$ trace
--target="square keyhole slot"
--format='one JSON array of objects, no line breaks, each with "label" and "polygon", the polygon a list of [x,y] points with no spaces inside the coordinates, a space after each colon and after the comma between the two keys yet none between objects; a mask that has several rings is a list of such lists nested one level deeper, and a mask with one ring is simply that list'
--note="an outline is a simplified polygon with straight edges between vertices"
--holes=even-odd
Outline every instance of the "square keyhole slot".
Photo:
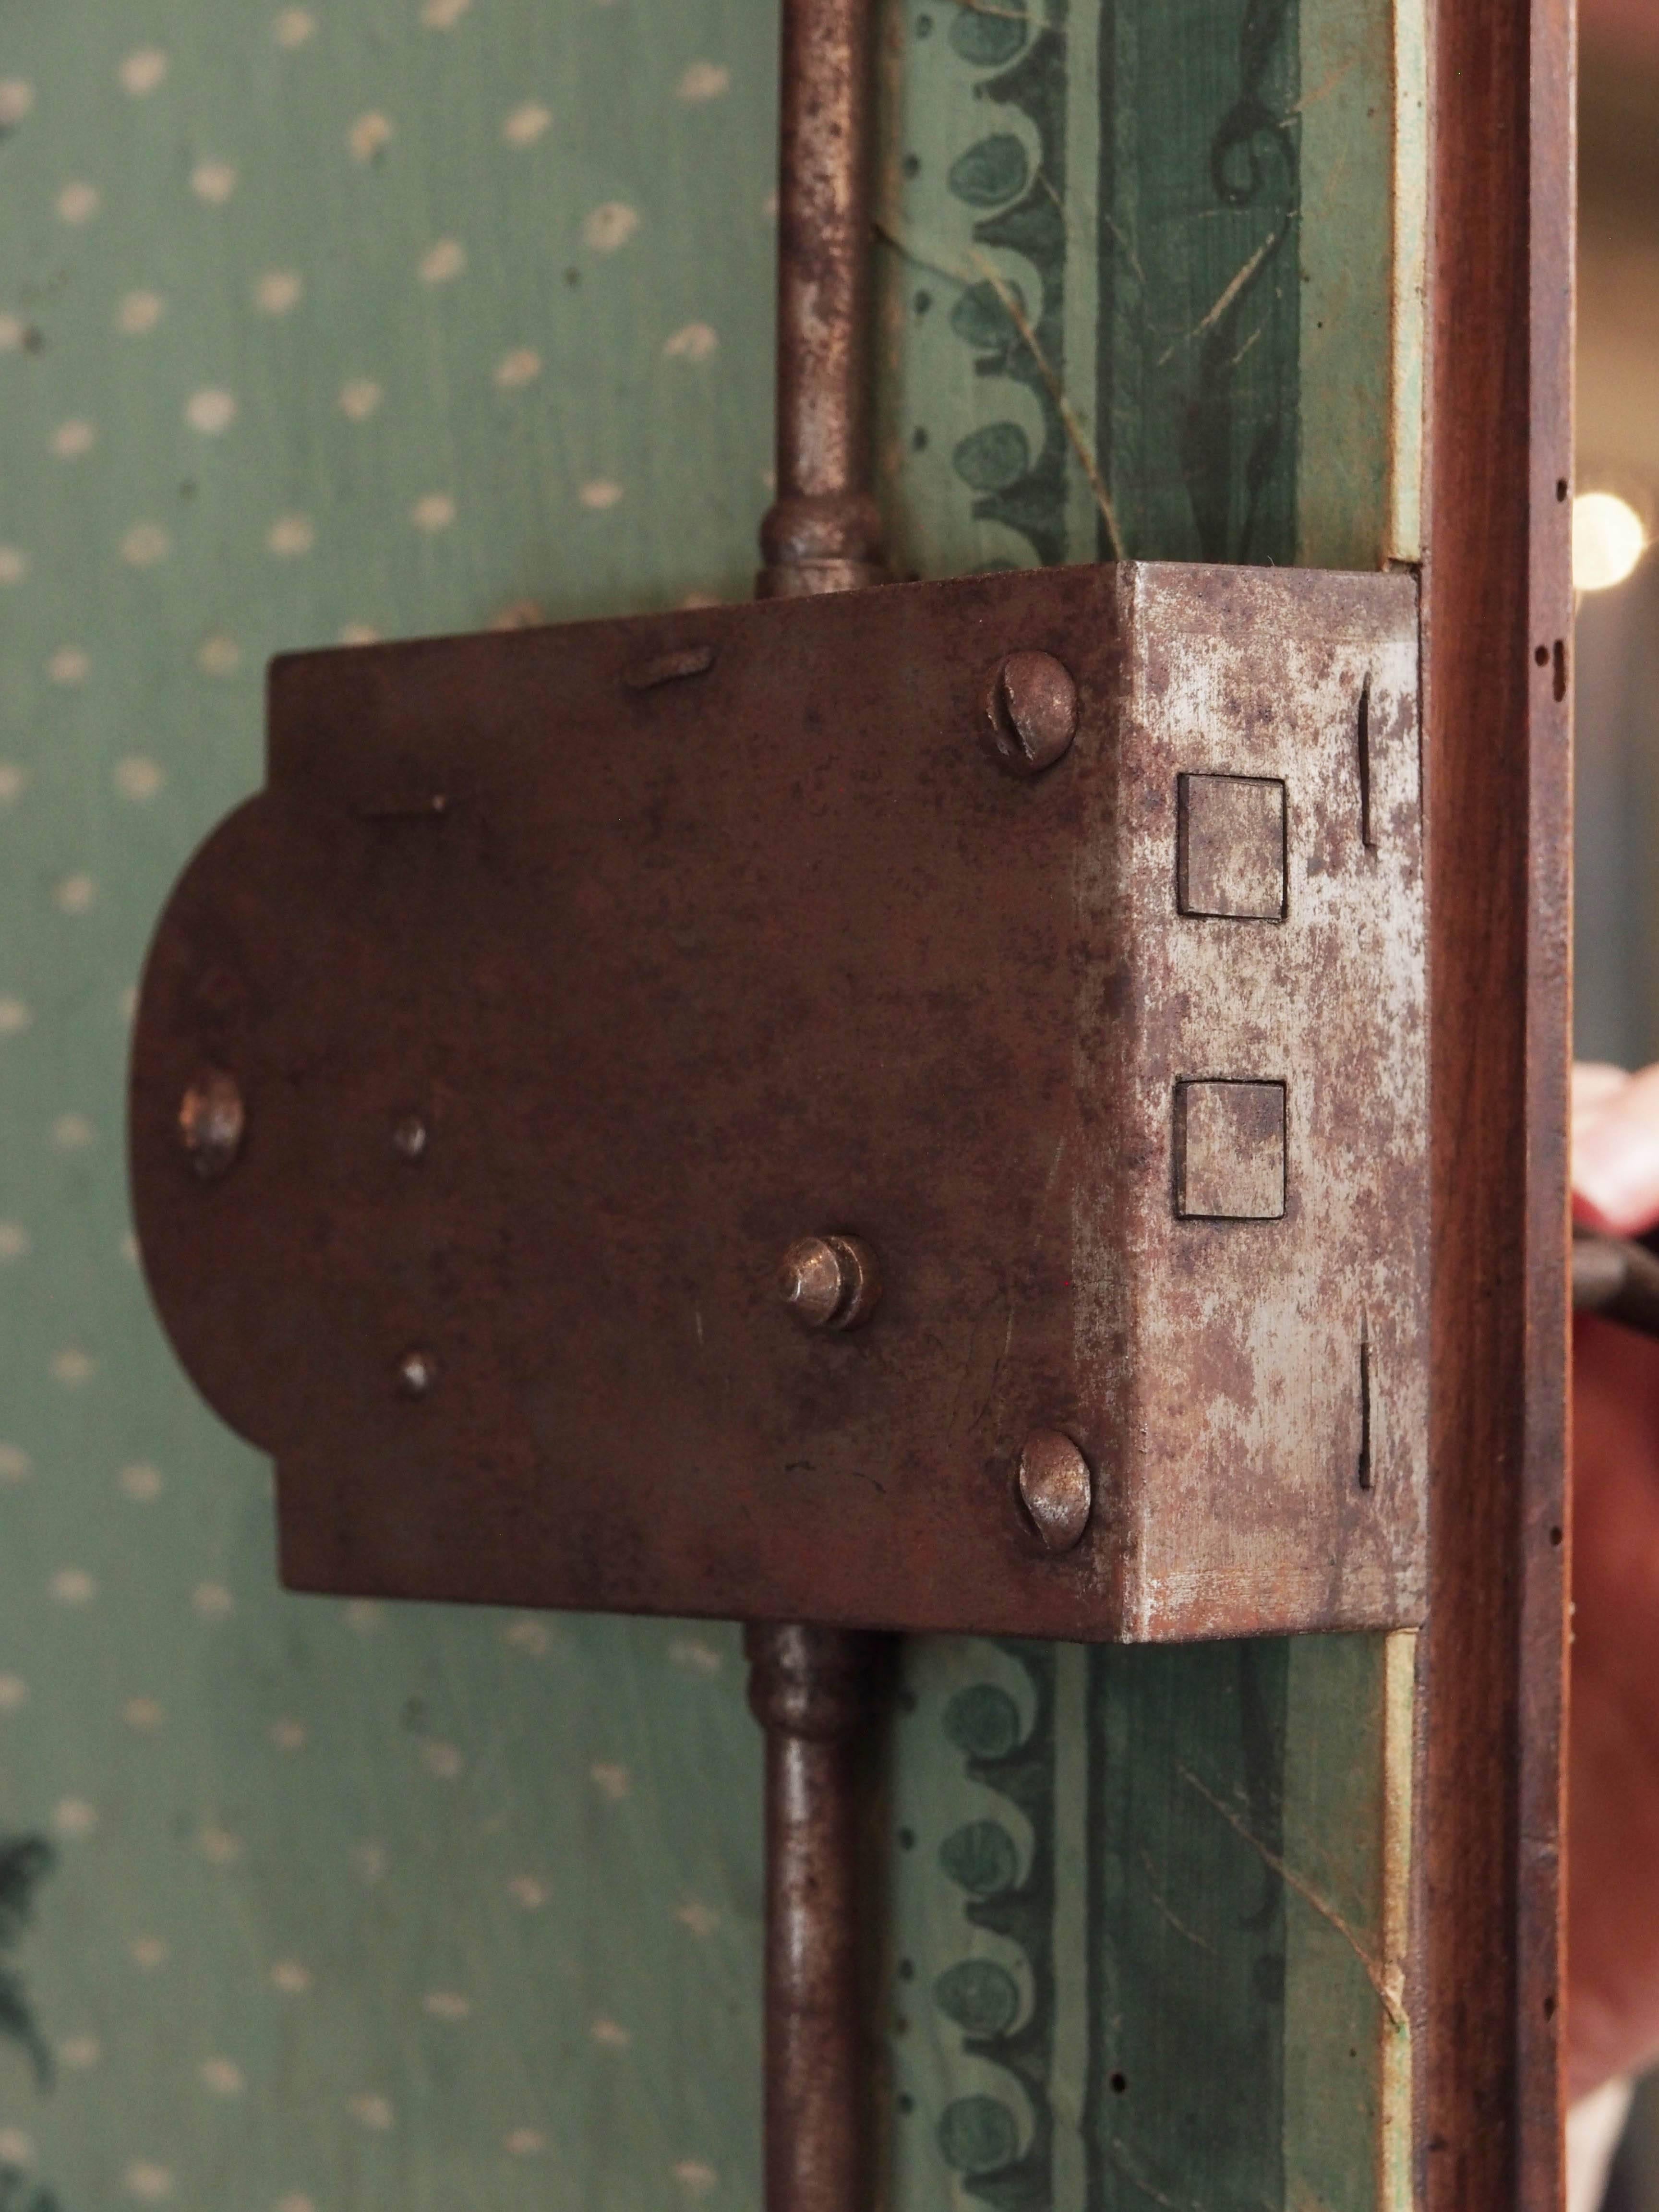
[{"label": "square keyhole slot", "polygon": [[1178,811],[1177,902],[1180,913],[1187,915],[1279,921],[1285,914],[1286,855],[1285,786],[1279,780],[1221,775],[1183,774],[1179,777]]},{"label": "square keyhole slot", "polygon": [[1281,1082],[1218,1079],[1182,1081],[1176,1089],[1174,1142],[1176,1211],[1181,1217],[1232,1220],[1273,1220],[1284,1215],[1285,1194],[1285,1085]]}]

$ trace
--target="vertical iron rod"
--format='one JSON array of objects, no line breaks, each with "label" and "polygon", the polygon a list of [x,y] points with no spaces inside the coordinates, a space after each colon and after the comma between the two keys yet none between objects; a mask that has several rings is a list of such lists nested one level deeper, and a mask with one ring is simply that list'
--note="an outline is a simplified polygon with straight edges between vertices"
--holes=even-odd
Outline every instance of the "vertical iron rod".
[{"label": "vertical iron rod", "polygon": [[776,395],[776,498],[763,525],[761,596],[797,595],[857,587],[882,580],[880,519],[870,489],[871,178],[872,126],[872,0],[784,0],[781,58]]},{"label": "vertical iron rod", "polygon": [[866,2116],[870,2087],[860,1977],[858,1742],[872,1680],[873,1638],[820,1626],[755,1624],[747,1631],[750,1705],[766,1736],[765,2196],[767,2212],[867,2212],[870,2199]]},{"label": "vertical iron rod", "polygon": [[[871,2200],[866,2116],[870,2091],[860,1976],[858,1745],[878,1639],[821,1626],[755,1624],[747,1630],[750,1705],[766,1736],[765,2191],[767,2212],[866,2212]],[[880,518],[870,489],[872,0],[782,0],[776,396],[776,497],[763,524],[759,596],[799,596],[855,588],[882,581]]]}]

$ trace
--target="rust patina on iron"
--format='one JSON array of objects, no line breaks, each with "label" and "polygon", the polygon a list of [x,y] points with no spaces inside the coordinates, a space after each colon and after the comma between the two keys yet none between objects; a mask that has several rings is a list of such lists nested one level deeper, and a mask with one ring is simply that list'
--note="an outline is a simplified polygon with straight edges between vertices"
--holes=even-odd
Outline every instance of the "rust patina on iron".
[{"label": "rust patina on iron", "polygon": [[765,2201],[769,2212],[860,2212],[878,2200],[869,2172],[868,2105],[872,2072],[865,2031],[872,2007],[866,1973],[872,1948],[866,1921],[860,1827],[864,1819],[866,1725],[882,1699],[886,1638],[805,1624],[750,1624],[746,1633],[750,1709],[765,1732],[766,1878]]},{"label": "rust patina on iron", "polygon": [[[559,629],[298,655],[272,671],[270,782],[203,850],[167,910],[141,994],[131,1120],[136,1210],[150,1285],[185,1366],[228,1420],[277,1458],[283,1573],[299,1589],[1087,1638],[1156,1638],[1401,1625],[1422,1609],[1425,1407],[1424,994],[1414,589],[1410,578],[1129,566],[985,577]],[[984,736],[986,692],[1009,653],[1051,654],[1076,684],[1076,736],[1030,780],[1002,773]],[[803,1329],[777,1294],[779,1257],[813,1233],[862,1238],[880,1263],[882,1302],[859,1328]],[[1023,1443],[1045,1429],[1072,1437],[1094,1476],[1087,1528],[1062,1552],[1041,1542],[1018,1492]],[[179,1118],[204,1067],[232,1082],[244,1116],[233,1164],[204,1180]],[[1179,850],[1198,777],[1249,782],[1237,865]],[[1247,915],[1181,912],[1200,864],[1223,889]],[[639,684],[637,671],[696,664],[696,681]]]},{"label": "rust patina on iron", "polygon": [[785,0],[781,26],[776,404],[777,495],[762,526],[763,596],[796,596],[842,591],[883,581],[881,516],[870,489],[871,150],[872,126],[871,0]]},{"label": "rust patina on iron", "polygon": [[[878,1642],[848,1629],[770,1620],[748,1629],[751,1703],[765,1732],[767,1859],[764,2128],[767,2212],[860,2212],[882,2193],[872,2185],[868,1993],[860,1990],[859,1739]],[[882,584],[882,516],[872,495],[870,436],[871,169],[872,166],[872,0],[782,0],[775,437],[776,497],[763,524],[760,596],[794,599]],[[866,1239],[835,1232],[796,1237],[779,1272],[783,1302],[808,1328],[853,1329],[871,1319],[881,1293],[880,1261]]]}]

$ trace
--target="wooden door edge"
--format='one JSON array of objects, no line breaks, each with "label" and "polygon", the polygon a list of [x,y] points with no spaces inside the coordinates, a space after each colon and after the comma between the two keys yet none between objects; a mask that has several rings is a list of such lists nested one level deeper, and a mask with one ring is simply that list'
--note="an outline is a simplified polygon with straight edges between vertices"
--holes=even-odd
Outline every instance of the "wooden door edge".
[{"label": "wooden door edge", "polygon": [[1430,912],[1434,1360],[1431,1425],[1431,1617],[1420,1649],[1416,1943],[1418,2196],[1431,2208],[1555,2208],[1562,2195],[1563,1874],[1567,1542],[1566,1093],[1570,1027],[1571,586],[1570,559],[1574,38],[1570,0],[1437,0],[1433,23],[1425,588],[1425,794]]}]

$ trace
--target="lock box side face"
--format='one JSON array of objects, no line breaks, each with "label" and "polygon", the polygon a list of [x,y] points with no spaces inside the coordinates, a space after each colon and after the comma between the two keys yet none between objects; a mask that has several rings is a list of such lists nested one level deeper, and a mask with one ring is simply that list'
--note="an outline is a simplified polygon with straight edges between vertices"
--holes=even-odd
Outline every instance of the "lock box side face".
[{"label": "lock box side face", "polygon": [[[135,1207],[151,1287],[186,1367],[225,1418],[276,1457],[283,1573],[297,1587],[339,1592],[1082,1637],[1389,1624],[1420,1598],[1420,1443],[1394,1379],[1423,1223],[1373,1208],[1383,1243],[1356,1309],[1379,1376],[1370,1486],[1358,1482],[1352,1412],[1308,1366],[1329,1364],[1320,1240],[1354,1207],[1316,1196],[1333,1160],[1358,1191],[1399,1165],[1310,1139],[1382,1083],[1413,1097],[1409,1008],[1313,1069],[1283,1044],[1337,957],[1340,992],[1375,988],[1369,939],[1335,950],[1306,870],[1334,832],[1339,709],[1350,782],[1364,676],[1377,809],[1401,803],[1396,647],[1415,606],[1395,579],[1324,579],[1345,599],[1301,613],[1310,708],[1230,746],[1212,719],[1256,714],[1242,666],[1284,663],[1288,597],[1219,614],[1179,580],[1224,573],[1101,568],[1012,575],[552,630],[295,656],[272,669],[270,781],[192,863],[157,933],[135,1034],[131,1140]],[[826,1237],[869,1254],[880,1297],[854,1328],[807,1328],[777,1289],[784,1255]],[[1232,953],[1225,988],[1206,935],[1305,928],[1305,954]],[[1191,628],[1204,684],[1161,675],[1152,632]],[[1216,1015],[1243,988],[1257,1029],[1229,1040]],[[1394,855],[1385,898],[1421,909]]]},{"label": "lock box side face", "polygon": [[1076,1194],[1079,1250],[1098,1217],[1121,1241],[1121,1294],[1104,1298],[1114,1256],[1079,1267],[1079,1331],[1092,1342],[1119,1328],[1132,1350],[1117,1381],[1127,1521],[1121,1533],[1121,1632],[1137,1638],[1248,1633],[1260,1624],[1376,1625],[1419,1619],[1425,1599],[1428,1240],[1426,1024],[1415,584],[1411,578],[1153,566],[1133,571],[1127,612],[1120,842],[1098,888],[1102,911],[1131,966],[1109,1102],[1121,1138],[1116,1161],[1091,1151]]}]

